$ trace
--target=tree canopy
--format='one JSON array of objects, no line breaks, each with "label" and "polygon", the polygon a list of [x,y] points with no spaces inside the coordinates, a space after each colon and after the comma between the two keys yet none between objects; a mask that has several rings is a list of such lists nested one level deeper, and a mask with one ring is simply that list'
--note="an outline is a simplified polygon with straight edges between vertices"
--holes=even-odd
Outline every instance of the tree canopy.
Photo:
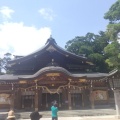
[{"label": "tree canopy", "polygon": [[112,69],[116,68],[120,69],[120,0],[117,0],[104,15],[104,19],[109,20],[109,24],[107,25],[107,29],[104,31],[100,31],[98,35],[97,35],[93,33],[88,33],[84,36],[78,36],[73,39],[68,41],[66,44],[65,48],[69,51],[74,53],[78,55],[84,54],[87,57],[91,60],[92,60],[96,67],[94,70],[94,71],[105,72]]},{"label": "tree canopy", "polygon": [[95,69],[92,69],[95,71],[106,72],[108,71],[107,64],[105,62],[106,56],[104,54],[104,47],[108,45],[109,43],[109,39],[106,35],[105,32],[101,31],[100,30],[99,35],[97,35],[93,33],[88,33],[84,36],[78,36],[73,39],[68,41],[66,44],[65,48],[69,51],[78,55],[83,55],[87,57],[88,59],[92,60],[95,65],[96,65]]},{"label": "tree canopy", "polygon": [[110,67],[112,67],[119,68],[120,70],[120,44],[117,42],[112,42],[112,43],[106,46],[104,50],[106,51],[104,52],[108,55],[108,59],[107,57],[106,61]]},{"label": "tree canopy", "polygon": [[110,8],[108,12],[105,13],[104,18],[109,20],[111,23],[118,22],[120,19],[120,0],[117,0]]},{"label": "tree canopy", "polygon": [[11,60],[11,53],[7,53],[3,55],[5,56],[2,58],[0,58],[0,74],[9,73],[11,72],[7,70],[6,65],[9,60]]},{"label": "tree canopy", "polygon": [[109,24],[107,26],[106,35],[109,37],[111,42],[104,48],[105,55],[106,53],[108,56],[107,60],[106,58],[106,63],[108,63],[109,67],[116,68],[120,69],[120,0],[117,0],[117,2],[115,2],[105,14],[104,18],[109,20]]}]

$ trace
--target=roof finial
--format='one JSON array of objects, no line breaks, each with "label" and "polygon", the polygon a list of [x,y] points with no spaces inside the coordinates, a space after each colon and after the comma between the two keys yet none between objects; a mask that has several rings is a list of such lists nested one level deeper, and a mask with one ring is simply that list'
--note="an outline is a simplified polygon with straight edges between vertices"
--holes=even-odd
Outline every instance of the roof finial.
[{"label": "roof finial", "polygon": [[50,35],[50,38],[52,38],[52,35]]},{"label": "roof finial", "polygon": [[46,44],[52,42],[50,43],[55,43],[56,44],[55,38],[54,40],[52,37],[52,35],[50,35],[50,39],[49,37],[46,43]]}]

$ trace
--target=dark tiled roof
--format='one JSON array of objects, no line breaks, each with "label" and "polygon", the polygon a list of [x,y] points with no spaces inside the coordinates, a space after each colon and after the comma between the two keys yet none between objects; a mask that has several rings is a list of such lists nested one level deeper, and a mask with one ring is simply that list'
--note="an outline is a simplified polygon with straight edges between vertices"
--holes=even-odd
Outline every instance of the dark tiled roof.
[{"label": "dark tiled roof", "polygon": [[24,79],[28,79],[35,78],[44,73],[49,72],[61,72],[71,77],[82,77],[93,78],[97,78],[106,77],[110,74],[106,73],[83,73],[85,74],[81,73],[78,73],[74,74],[76,73],[73,74],[68,71],[65,69],[61,67],[57,67],[51,66],[50,67],[46,67],[39,70],[39,71],[32,75],[11,75],[5,74],[7,75],[2,75],[0,76],[0,80],[13,80]]},{"label": "dark tiled roof", "polygon": [[108,76],[108,73],[86,73],[82,74],[72,74],[77,77],[84,76],[88,77],[89,78],[93,78],[106,77]]},{"label": "dark tiled roof", "polygon": [[4,74],[6,75],[0,75],[0,80],[17,80],[18,78],[18,76],[16,75]]},{"label": "dark tiled roof", "polygon": [[[65,54],[65,55],[69,55],[78,59],[85,60],[83,61],[88,61],[88,64],[89,62],[92,66],[93,64],[93,63],[89,61],[86,57],[77,55],[68,51],[67,51],[56,44],[55,40],[52,38],[51,37],[49,41],[49,38],[48,41],[43,47],[32,53],[26,56],[16,59],[12,60],[8,62],[8,67],[9,65],[9,64],[14,63],[16,64],[17,62],[21,62],[29,59],[36,56],[42,54],[40,53],[44,53],[42,52],[48,49],[46,48],[49,48],[51,46],[56,49],[56,50]],[[51,40],[52,39],[54,40]]]}]

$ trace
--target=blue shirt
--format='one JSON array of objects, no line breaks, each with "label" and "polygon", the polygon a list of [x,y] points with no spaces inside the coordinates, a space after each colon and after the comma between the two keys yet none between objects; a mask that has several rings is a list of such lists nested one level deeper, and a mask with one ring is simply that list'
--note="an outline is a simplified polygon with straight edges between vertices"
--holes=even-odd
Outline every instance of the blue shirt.
[{"label": "blue shirt", "polygon": [[58,108],[54,106],[52,106],[51,109],[52,113],[52,117],[57,117],[58,115],[57,116]]}]

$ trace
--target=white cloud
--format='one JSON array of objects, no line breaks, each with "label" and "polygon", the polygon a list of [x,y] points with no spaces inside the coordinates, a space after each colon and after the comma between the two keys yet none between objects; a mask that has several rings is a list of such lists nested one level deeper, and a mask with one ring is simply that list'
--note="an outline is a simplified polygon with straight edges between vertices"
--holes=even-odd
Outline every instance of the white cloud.
[{"label": "white cloud", "polygon": [[40,14],[44,19],[52,21],[56,15],[54,13],[52,9],[47,8],[43,8],[38,11]]},{"label": "white cloud", "polygon": [[13,54],[14,55],[25,55],[29,54],[42,47],[46,42],[49,37],[50,37],[51,33],[51,29],[48,27],[37,28],[34,26],[27,26],[22,22],[18,23],[12,22],[7,22],[9,21],[7,20],[12,18],[11,14],[15,11],[6,6],[4,6],[0,8],[0,14],[2,15],[3,23],[0,24],[0,57],[4,55],[5,53],[9,52]]},{"label": "white cloud", "polygon": [[4,53],[9,52],[15,55],[26,55],[31,53],[32,52],[33,52],[43,46],[46,42],[49,37],[50,37],[51,33],[51,29],[47,27],[40,28],[38,29],[33,26],[25,26],[22,22],[20,23],[5,22],[7,23],[0,24],[0,54],[6,54]]},{"label": "white cloud", "polygon": [[4,6],[0,8],[0,12],[2,15],[4,19],[11,19],[11,14],[14,13],[14,10],[13,10],[6,6]]}]

